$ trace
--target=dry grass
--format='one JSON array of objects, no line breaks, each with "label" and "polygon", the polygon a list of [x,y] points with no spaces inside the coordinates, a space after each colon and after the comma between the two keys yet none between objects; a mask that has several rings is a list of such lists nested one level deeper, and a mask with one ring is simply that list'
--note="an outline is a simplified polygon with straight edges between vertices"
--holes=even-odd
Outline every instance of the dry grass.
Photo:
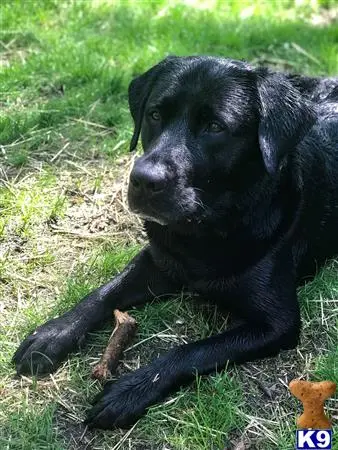
[{"label": "dry grass", "polygon": [[[322,9],[312,1],[299,6],[256,1],[244,8],[241,1],[215,3],[206,11],[198,5],[191,7],[176,1],[170,7],[165,3],[117,3],[114,7],[108,2],[25,2],[4,0],[0,17],[0,55],[2,92],[0,98],[0,348],[0,447],[12,450],[73,449],[205,450],[210,448],[286,450],[293,448],[295,418],[301,407],[286,388],[293,377],[338,379],[338,323],[338,290],[337,263],[333,263],[300,292],[304,327],[301,344],[297,350],[282,353],[277,357],[232,368],[216,376],[196,380],[193,386],[183,389],[163,404],[155,407],[129,431],[87,431],[81,423],[90,400],[102,387],[90,378],[91,367],[97,362],[111,331],[111,323],[101,332],[92,334],[82,353],[71,356],[56,373],[38,381],[27,377],[17,378],[10,360],[20,340],[37,325],[68,309],[90,290],[120,270],[145,241],[140,220],[127,210],[125,198],[127,178],[134,156],[128,154],[131,126],[126,99],[127,85],[132,75],[141,72],[169,52],[179,54],[206,53],[225,55],[312,74],[335,74],[338,68],[334,8]],[[170,347],[209,335],[225,328],[229,319],[218,314],[212,306],[201,306],[183,297],[172,301],[150,305],[132,312],[140,324],[138,338],[127,352],[117,374],[136,369]],[[328,401],[328,410],[337,421],[337,398]]]},{"label": "dry grass", "polygon": [[[11,215],[11,222],[7,223],[5,245],[1,247],[3,270],[1,274],[1,296],[7,300],[2,306],[6,350],[10,354],[28,329],[47,319],[53,311],[65,310],[81,296],[81,292],[72,294],[64,306],[60,304],[72,276],[81,284],[82,276],[76,272],[80,266],[88,277],[93,265],[102,263],[98,246],[103,249],[103,255],[115,246],[138,245],[144,238],[140,221],[128,212],[125,202],[126,181],[134,156],[122,156],[113,167],[104,159],[91,159],[80,161],[70,156],[62,155],[53,168],[58,175],[42,194],[48,198],[58,196],[64,199],[60,213],[52,218],[47,215],[30,224],[29,236],[18,236],[16,215]],[[328,348],[328,338],[335,326],[337,308],[336,287],[331,292],[331,298],[321,294],[320,284],[302,294],[305,321],[302,344],[297,350],[285,352],[278,357],[245,365],[236,369],[233,374],[243,390],[243,401],[237,409],[237,416],[244,425],[240,430],[241,442],[260,449],[278,447],[282,435],[286,446],[291,445],[295,415],[300,408],[295,399],[291,398],[287,388],[289,381],[296,377],[309,377],[315,368],[318,354],[325,354]],[[99,383],[90,380],[91,367],[97,362],[111,330],[109,326],[104,333],[93,334],[84,355],[71,358],[53,375],[37,382],[29,378],[13,378],[13,371],[6,365],[2,383],[2,407],[10,402],[11,408],[21,410],[23,401],[35,408],[49,402],[57,406],[57,427],[61,440],[68,441],[68,448],[105,448],[107,435],[101,432],[89,432],[81,424],[88,401],[100,388]],[[141,324],[138,340],[128,351],[118,374],[135,369],[168,348],[217,331],[226,327],[226,318],[220,320],[214,308],[201,309],[181,300],[178,305],[168,304],[148,306],[145,311],[134,311]],[[113,434],[108,433],[110,445],[124,449],[137,447],[139,441],[141,448],[157,448],[164,436],[158,436],[154,443],[145,438],[145,431],[150,427],[155,435],[161,432],[163,424],[187,426],[179,400],[185,396],[194,398],[194,387],[183,391],[168,404],[156,408],[150,413],[146,424],[140,423],[127,433],[121,431]],[[37,167],[37,161],[32,158],[29,165],[15,176],[12,168],[2,170],[2,181],[14,198],[25,189],[32,194],[39,179],[50,176],[50,168]],[[334,415],[338,399],[328,402],[328,410]],[[239,442],[239,435],[234,431],[231,440],[234,445]],[[101,278],[94,274],[92,283]],[[331,269],[333,275],[336,270],[334,263]],[[105,183],[97,183],[102,178]]]}]

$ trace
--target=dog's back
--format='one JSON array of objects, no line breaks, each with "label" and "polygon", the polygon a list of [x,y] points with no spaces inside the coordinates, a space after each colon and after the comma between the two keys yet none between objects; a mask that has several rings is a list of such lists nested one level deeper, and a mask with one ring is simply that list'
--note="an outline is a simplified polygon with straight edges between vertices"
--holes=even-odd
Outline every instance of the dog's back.
[{"label": "dog's back", "polygon": [[317,113],[317,119],[312,129],[299,147],[299,153],[301,160],[301,173],[303,188],[303,208],[300,224],[294,249],[299,276],[307,275],[327,259],[338,254],[338,78],[327,78],[323,79],[306,77],[291,76],[291,80],[302,93],[306,97],[312,102]]}]

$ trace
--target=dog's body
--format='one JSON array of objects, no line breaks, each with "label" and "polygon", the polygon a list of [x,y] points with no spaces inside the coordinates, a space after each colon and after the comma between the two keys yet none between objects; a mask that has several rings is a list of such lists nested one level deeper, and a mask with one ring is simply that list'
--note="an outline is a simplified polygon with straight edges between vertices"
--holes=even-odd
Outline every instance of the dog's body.
[{"label": "dog's body", "polygon": [[49,372],[76,346],[83,335],[101,325],[115,307],[122,309],[186,289],[197,293],[239,317],[242,321],[238,326],[208,339],[175,348],[146,366],[107,386],[102,397],[89,414],[88,424],[105,428],[130,425],[151,405],[194,377],[196,371],[202,374],[224,367],[227,362],[241,362],[274,354],[297,345],[300,331],[300,317],[296,291],[298,281],[314,274],[317,268],[328,258],[338,254],[338,80],[285,75],[254,68],[246,63],[211,57],[171,58],[165,60],[132,82],[129,91],[129,103],[135,126],[131,149],[135,148],[140,132],[145,154],[137,160],[130,177],[129,202],[132,209],[144,217],[150,244],[113,280],[89,295],[72,310],[40,327],[22,343],[15,356],[18,372],[33,370]]}]

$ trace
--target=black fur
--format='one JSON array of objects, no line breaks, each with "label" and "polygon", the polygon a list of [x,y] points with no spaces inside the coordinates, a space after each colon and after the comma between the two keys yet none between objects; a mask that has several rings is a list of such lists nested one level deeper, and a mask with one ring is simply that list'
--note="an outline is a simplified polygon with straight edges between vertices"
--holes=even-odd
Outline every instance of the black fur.
[{"label": "black fur", "polygon": [[301,324],[296,292],[297,282],[314,274],[316,268],[338,252],[338,81],[276,73],[241,62],[211,57],[169,57],[132,82],[129,89],[129,105],[136,126],[130,148],[135,149],[140,133],[145,154],[136,161],[130,179],[129,202],[132,209],[144,217],[149,243],[118,276],[89,295],[68,313],[40,327],[21,344],[14,357],[18,373],[53,371],[68,353],[75,349],[84,335],[102,324],[111,314],[114,308],[124,309],[141,304],[160,295],[177,293],[183,288],[199,294],[241,318],[241,323],[236,327],[204,340],[175,348],[155,360],[151,364],[125,376],[115,383],[106,385],[104,392],[88,415],[88,425],[105,428],[130,426],[152,404],[159,401],[179,386],[192,380],[196,371],[205,374],[224,367],[228,361],[236,363],[277,354],[280,350],[296,347],[299,337]]}]

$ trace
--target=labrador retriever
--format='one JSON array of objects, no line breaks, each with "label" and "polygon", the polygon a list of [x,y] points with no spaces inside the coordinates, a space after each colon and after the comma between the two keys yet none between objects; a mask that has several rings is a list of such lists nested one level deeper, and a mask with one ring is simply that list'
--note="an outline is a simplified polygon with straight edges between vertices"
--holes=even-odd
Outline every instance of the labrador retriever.
[{"label": "labrador retriever", "polygon": [[338,254],[338,79],[321,79],[273,72],[265,68],[256,68],[244,62],[208,56],[169,57],[132,81],[129,88],[129,105],[135,126],[130,149],[135,150],[140,135],[145,153],[136,161],[130,176],[128,197],[131,210],[143,217],[149,244],[113,279],[87,296],[69,312],[39,327],[23,341],[13,357],[18,373],[47,373],[56,369],[61,361],[78,346],[84,335],[102,325],[115,308],[124,309],[186,289],[208,299],[241,319],[240,325],[206,339],[173,348],[148,365],[121,377],[116,383],[108,383],[89,414],[86,422],[92,427],[109,428],[130,426],[152,405],[194,378],[196,373],[207,374],[226,365],[275,355],[282,349],[293,349],[298,343],[301,325],[296,289],[298,282],[313,274],[326,259]]}]

